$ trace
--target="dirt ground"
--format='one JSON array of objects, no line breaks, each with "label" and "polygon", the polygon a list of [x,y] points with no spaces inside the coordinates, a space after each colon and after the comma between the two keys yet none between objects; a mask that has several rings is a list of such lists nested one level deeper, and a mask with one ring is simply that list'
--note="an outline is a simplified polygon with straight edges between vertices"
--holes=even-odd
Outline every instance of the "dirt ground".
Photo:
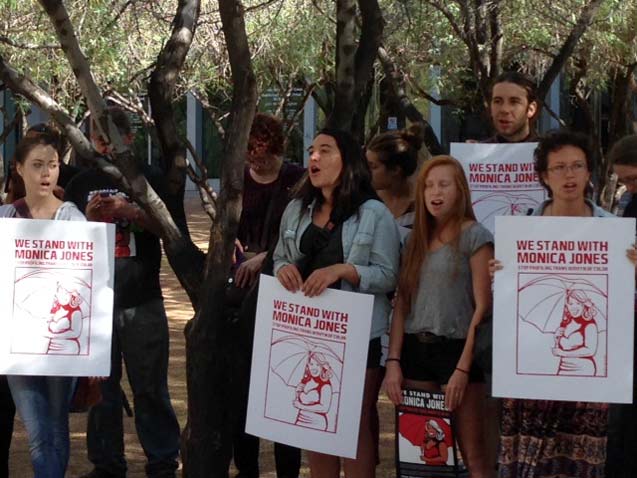
[{"label": "dirt ground", "polygon": [[[172,402],[182,428],[186,422],[187,402],[185,368],[185,342],[183,331],[185,325],[192,315],[192,309],[185,293],[181,288],[164,258],[162,263],[161,280],[169,322],[170,337],[169,388]],[[379,411],[381,415],[381,427],[380,440],[381,464],[377,469],[377,477],[382,478],[395,476],[394,469],[394,453],[393,408],[385,396],[381,395],[379,402]],[[86,456],[85,440],[86,436],[86,414],[72,414],[70,426],[71,442],[71,457],[67,474],[68,478],[75,478],[91,470],[91,465]],[[10,477],[27,478],[33,476],[30,463],[25,430],[17,417],[10,455]],[[124,417],[126,455],[130,478],[144,478],[145,456],[136,436],[133,418]],[[195,242],[206,250],[209,226],[209,220],[203,212],[197,199],[187,200],[186,207],[191,234]],[[275,478],[272,444],[263,439],[260,454],[261,478]],[[304,455],[301,477],[310,477]],[[125,380],[123,386],[128,397],[133,397]],[[230,476],[234,476],[234,470]]]}]

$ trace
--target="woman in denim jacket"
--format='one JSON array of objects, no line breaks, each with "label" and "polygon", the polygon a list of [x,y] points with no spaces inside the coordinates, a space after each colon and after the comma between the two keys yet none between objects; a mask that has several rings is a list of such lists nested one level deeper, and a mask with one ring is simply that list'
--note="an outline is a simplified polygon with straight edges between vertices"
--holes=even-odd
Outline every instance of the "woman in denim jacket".
[{"label": "woman in denim jacket", "polygon": [[[300,290],[308,297],[318,296],[327,288],[373,294],[374,302],[364,394],[361,415],[357,459],[344,459],[344,470],[347,477],[367,478],[375,476],[375,462],[373,432],[370,423],[370,415],[375,402],[374,384],[380,371],[380,337],[385,332],[391,307],[387,294],[395,288],[399,264],[400,237],[396,224],[389,210],[379,201],[371,186],[369,171],[360,147],[348,133],[335,130],[323,130],[316,136],[310,149],[310,160],[307,177],[300,183],[282,218],[279,240],[274,253],[274,273],[284,287],[293,292]],[[340,458],[309,451],[310,466],[313,477],[338,477],[340,472]]]}]

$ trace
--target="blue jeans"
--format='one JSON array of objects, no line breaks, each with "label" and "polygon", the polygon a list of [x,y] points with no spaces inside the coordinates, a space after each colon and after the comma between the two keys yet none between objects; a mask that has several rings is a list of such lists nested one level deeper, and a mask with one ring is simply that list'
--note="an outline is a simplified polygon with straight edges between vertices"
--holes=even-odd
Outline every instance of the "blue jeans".
[{"label": "blue jeans", "polygon": [[121,379],[123,358],[133,395],[136,428],[138,437],[147,458],[146,472],[148,477],[173,477],[178,465],[177,461],[179,450],[179,425],[170,401],[167,382],[169,339],[167,319],[162,298],[157,298],[132,308],[114,308],[111,376],[101,383],[102,402],[89,410],[87,433],[88,457],[98,471],[107,476],[125,477],[127,468],[124,453]]},{"label": "blue jeans", "polygon": [[70,444],[69,433],[69,408],[74,389],[75,379],[70,377],[36,376],[25,376],[11,375],[7,377],[9,385],[17,411],[22,420],[27,431],[31,460],[36,478],[63,478],[68,464]]}]

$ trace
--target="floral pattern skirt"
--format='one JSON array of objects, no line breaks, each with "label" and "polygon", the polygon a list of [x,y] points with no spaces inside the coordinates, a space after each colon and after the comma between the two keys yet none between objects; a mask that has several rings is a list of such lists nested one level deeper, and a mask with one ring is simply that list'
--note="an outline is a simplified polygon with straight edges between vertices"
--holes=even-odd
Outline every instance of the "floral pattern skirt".
[{"label": "floral pattern skirt", "polygon": [[605,470],[608,418],[608,405],[598,403],[503,399],[500,451],[499,458],[499,478],[603,478]]}]

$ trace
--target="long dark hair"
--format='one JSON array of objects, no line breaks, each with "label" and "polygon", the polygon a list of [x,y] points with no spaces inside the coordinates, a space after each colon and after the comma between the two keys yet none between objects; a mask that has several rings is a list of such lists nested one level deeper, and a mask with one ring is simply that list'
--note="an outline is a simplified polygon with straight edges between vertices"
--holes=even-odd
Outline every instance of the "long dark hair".
[{"label": "long dark hair", "polygon": [[[333,200],[334,208],[330,218],[332,223],[339,224],[357,212],[360,205],[368,199],[377,199],[378,197],[372,187],[371,182],[371,175],[360,144],[346,131],[325,128],[318,132],[316,136],[323,134],[334,138],[341,156],[343,165],[339,184],[335,187]],[[324,202],[324,198],[319,188],[315,188],[311,183],[307,174],[295,189],[293,195],[294,199],[302,199],[303,210],[315,200],[318,207]]]}]

